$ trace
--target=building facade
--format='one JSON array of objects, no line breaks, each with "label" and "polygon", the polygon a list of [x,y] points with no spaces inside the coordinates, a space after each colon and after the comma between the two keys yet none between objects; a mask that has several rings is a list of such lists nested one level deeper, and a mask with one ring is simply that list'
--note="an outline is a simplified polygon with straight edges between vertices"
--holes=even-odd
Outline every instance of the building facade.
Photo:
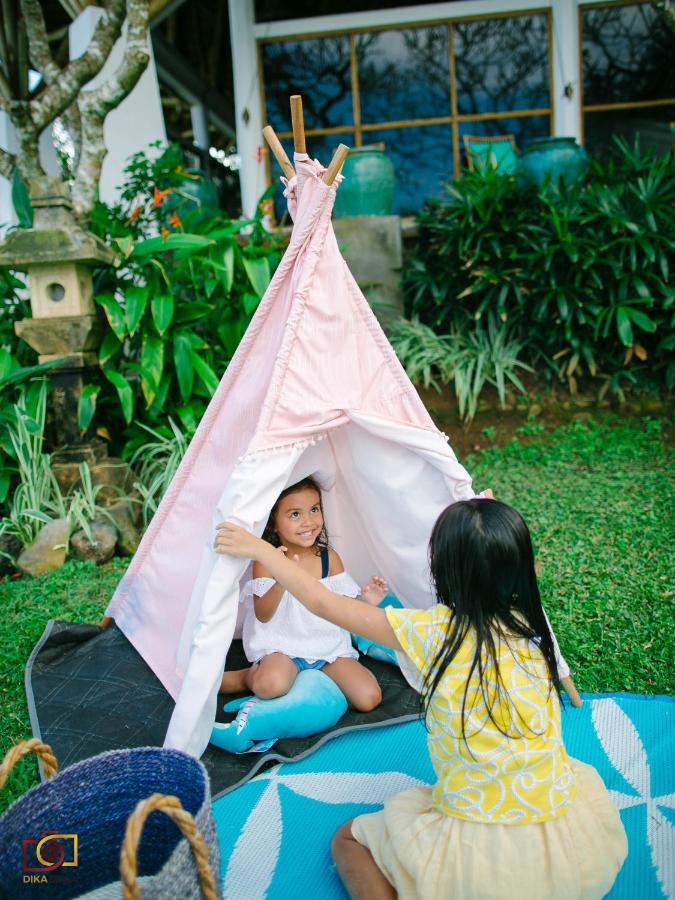
[{"label": "building facade", "polygon": [[271,124],[291,151],[290,94],[302,93],[309,152],[326,161],[339,142],[354,146],[383,142],[397,173],[395,211],[405,216],[417,212],[426,196],[440,193],[443,183],[459,175],[465,165],[463,136],[513,134],[520,149],[532,138],[550,135],[573,136],[592,152],[603,153],[613,133],[632,138],[637,131],[662,151],[670,149],[670,124],[675,118],[674,39],[648,1],[634,0],[462,0],[397,7],[386,3],[378,9],[299,18],[275,19],[272,0],[229,0],[232,29],[237,140],[241,160],[242,206],[250,213],[264,186],[281,174],[260,145],[261,126]]},{"label": "building facade", "polygon": [[[309,152],[325,163],[339,142],[355,147],[382,143],[396,170],[395,213],[413,215],[427,196],[436,195],[465,168],[464,137],[512,134],[520,150],[533,138],[550,135],[573,136],[595,154],[604,154],[617,133],[669,153],[675,112],[675,40],[648,0],[450,0],[428,3],[391,0],[378,6],[365,0],[218,0],[173,0],[153,24],[153,60],[141,83],[105,125],[110,154],[103,169],[102,196],[109,201],[123,180],[124,159],[152,142],[180,136],[185,146],[199,149],[201,158],[238,161],[241,199],[233,198],[232,175],[227,185],[228,208],[251,215],[266,187],[281,175],[262,140],[262,126],[272,124],[290,154],[292,150],[289,95],[302,94]],[[70,26],[71,57],[78,55],[95,22],[96,10],[88,6]],[[210,8],[220,24],[211,28],[211,45],[197,46],[179,16],[201,21]],[[195,77],[188,64],[206,54],[231,90]],[[0,226],[13,220],[10,185],[0,177]],[[12,149],[12,136],[5,115],[0,112],[0,145]],[[192,60],[180,56],[175,42],[184,30],[183,52],[196,48]],[[185,112],[183,126],[174,126],[173,112],[182,102]]]}]

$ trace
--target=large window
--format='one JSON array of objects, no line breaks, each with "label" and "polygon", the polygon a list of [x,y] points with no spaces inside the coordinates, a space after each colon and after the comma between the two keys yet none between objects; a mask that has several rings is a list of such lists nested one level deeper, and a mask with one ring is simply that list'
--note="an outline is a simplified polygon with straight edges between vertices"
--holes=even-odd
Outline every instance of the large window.
[{"label": "large window", "polygon": [[598,3],[580,9],[583,80],[583,118],[584,142],[592,153],[600,154],[606,151],[614,135],[624,136],[631,144],[638,135],[642,148],[651,145],[659,152],[669,152],[672,144],[670,124],[675,118],[675,42],[672,34],[650,4],[639,0],[621,3]]},{"label": "large window", "polygon": [[[265,98],[264,117],[286,145],[287,153],[293,150],[288,96],[298,93],[303,96],[308,151],[326,164],[339,142],[357,146],[383,142],[396,170],[395,212],[404,215],[417,213],[426,196],[439,194],[443,185],[457,175],[464,164],[462,136],[514,134],[520,149],[529,139],[552,133],[550,17],[548,12],[541,12],[364,31],[259,42]],[[270,176],[276,181],[280,173],[273,159]]]}]

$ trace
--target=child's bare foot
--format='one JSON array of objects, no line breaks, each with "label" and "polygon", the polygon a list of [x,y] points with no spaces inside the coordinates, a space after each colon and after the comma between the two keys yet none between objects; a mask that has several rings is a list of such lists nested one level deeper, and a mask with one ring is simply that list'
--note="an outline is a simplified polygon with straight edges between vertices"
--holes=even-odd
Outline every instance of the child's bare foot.
[{"label": "child's bare foot", "polygon": [[224,671],[222,679],[219,693],[239,693],[247,690],[246,677],[250,669],[246,668],[239,670]]}]

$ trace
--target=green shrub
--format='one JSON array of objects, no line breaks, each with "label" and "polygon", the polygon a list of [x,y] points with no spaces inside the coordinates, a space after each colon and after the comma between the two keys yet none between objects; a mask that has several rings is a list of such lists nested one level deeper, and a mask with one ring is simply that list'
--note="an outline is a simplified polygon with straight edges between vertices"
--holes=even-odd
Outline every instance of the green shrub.
[{"label": "green shrub", "polygon": [[516,177],[504,176],[490,169],[469,173],[447,189],[446,197],[427,201],[419,217],[421,236],[415,253],[407,262],[403,277],[409,313],[437,331],[464,330],[487,315],[509,324],[528,344],[529,360],[567,380],[574,391],[578,375],[602,377],[606,386],[619,393],[624,383],[671,388],[675,382],[674,347],[675,295],[670,278],[675,256],[675,162],[669,157],[656,158],[617,140],[615,156],[605,161],[593,161],[586,182],[569,185],[547,183],[541,188],[522,186]]},{"label": "green shrub", "polygon": [[411,380],[440,391],[440,384],[453,383],[461,418],[470,421],[474,418],[480,396],[486,384],[496,387],[501,405],[505,405],[507,380],[523,394],[525,390],[516,370],[533,371],[519,358],[524,344],[511,336],[509,327],[496,323],[492,317],[488,317],[487,328],[481,323],[473,323],[471,328],[461,330],[454,328],[448,335],[438,335],[429,327],[416,320],[401,319],[392,329],[390,340],[395,351]]},{"label": "green shrub", "polygon": [[[43,378],[26,388],[20,387],[18,401],[9,409],[3,411],[3,439],[11,447],[13,465],[11,469],[13,491],[7,502],[5,514],[0,509],[0,535],[12,535],[24,546],[30,544],[44,525],[57,518],[68,518],[70,532],[81,528],[92,542],[91,525],[95,519],[102,517],[113,521],[107,509],[98,503],[98,494],[104,487],[110,492],[111,485],[94,485],[87,462],[80,462],[80,484],[64,494],[53,470],[51,454],[45,452],[45,431],[47,416],[47,381]],[[116,489],[120,499],[129,499],[120,489]],[[0,556],[8,555],[0,550]]]},{"label": "green shrub", "polygon": [[188,439],[173,421],[169,419],[170,430],[165,426],[160,426],[162,431],[151,429],[144,425],[139,426],[156,440],[143,442],[137,446],[130,460],[131,466],[138,465],[138,481],[135,485],[142,497],[142,512],[144,525],[147,526],[172,480],[187,449]]},{"label": "green shrub", "polygon": [[[103,379],[85,390],[79,407],[80,427],[84,430],[93,422],[117,443],[122,432],[127,438],[126,456],[147,436],[137,428],[142,422],[155,429],[170,416],[189,433],[195,429],[260,300],[282,255],[279,245],[262,227],[262,204],[253,220],[233,220],[220,210],[200,206],[193,195],[196,176],[184,170],[179,147],[171,146],[155,161],[140,153],[131,158],[120,203],[113,208],[98,204],[91,225],[101,238],[121,252],[121,266],[99,270],[95,280],[95,300],[104,312],[109,326],[98,352]],[[245,242],[239,237],[243,227],[250,231]]]}]

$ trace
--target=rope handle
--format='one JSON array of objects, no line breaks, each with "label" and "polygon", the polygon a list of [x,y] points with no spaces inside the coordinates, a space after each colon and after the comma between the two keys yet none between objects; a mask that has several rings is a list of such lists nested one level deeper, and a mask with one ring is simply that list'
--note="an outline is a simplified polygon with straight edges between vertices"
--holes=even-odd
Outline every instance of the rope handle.
[{"label": "rope handle", "polygon": [[182,807],[181,803],[177,796],[155,793],[144,800],[139,802],[128,820],[124,839],[120,855],[120,870],[123,900],[140,900],[141,895],[137,880],[137,853],[138,845],[145,822],[153,811],[162,811],[175,823],[189,843],[193,853],[203,897],[207,900],[218,900],[215,880],[208,858],[208,849],[192,815]]},{"label": "rope handle", "polygon": [[58,763],[50,745],[47,744],[36,738],[32,739],[18,743],[7,752],[0,766],[0,790],[2,790],[13,767],[21,758],[31,752],[35,753],[43,762],[45,778],[52,778],[58,770]]}]

